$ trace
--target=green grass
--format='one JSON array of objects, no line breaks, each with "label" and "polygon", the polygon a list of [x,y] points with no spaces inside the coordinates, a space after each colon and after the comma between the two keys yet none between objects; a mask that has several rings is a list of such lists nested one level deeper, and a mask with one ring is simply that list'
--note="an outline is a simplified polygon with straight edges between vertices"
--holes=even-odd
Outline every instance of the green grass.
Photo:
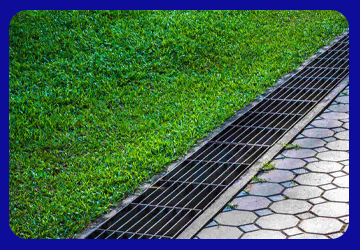
[{"label": "green grass", "polygon": [[165,165],[182,156],[197,141],[276,82],[280,78],[298,66],[306,59],[349,27],[346,20],[340,13],[332,11],[22,11],[12,19],[10,26],[9,120],[10,220],[11,229],[21,238],[73,238],[87,225],[132,191],[143,181],[163,169]]}]

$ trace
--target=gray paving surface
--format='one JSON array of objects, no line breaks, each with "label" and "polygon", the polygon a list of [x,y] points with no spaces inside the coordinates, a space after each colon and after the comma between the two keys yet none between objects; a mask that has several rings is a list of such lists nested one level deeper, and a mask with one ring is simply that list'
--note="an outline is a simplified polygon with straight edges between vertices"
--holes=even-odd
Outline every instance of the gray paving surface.
[{"label": "gray paving surface", "polygon": [[300,146],[300,149],[286,149],[272,161],[275,169],[261,173],[257,176],[266,182],[252,182],[230,202],[231,206],[226,208],[215,217],[195,238],[204,239],[332,239],[340,237],[346,230],[349,222],[349,93],[348,86],[326,110],[315,119],[292,143]]}]

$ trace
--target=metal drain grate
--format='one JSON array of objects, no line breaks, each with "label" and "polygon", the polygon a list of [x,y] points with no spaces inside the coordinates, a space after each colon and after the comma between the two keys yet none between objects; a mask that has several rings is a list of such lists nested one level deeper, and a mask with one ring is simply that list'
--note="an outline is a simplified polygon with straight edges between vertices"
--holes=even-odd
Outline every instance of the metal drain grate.
[{"label": "metal drain grate", "polygon": [[88,235],[87,239],[168,239],[175,238],[219,196],[290,129],[336,86],[349,74],[349,33],[346,33],[340,40],[332,45],[324,52],[267,96],[259,103],[235,121],[200,149],[155,183],[152,188],[147,189],[131,203],[122,209],[114,216],[105,221]]}]

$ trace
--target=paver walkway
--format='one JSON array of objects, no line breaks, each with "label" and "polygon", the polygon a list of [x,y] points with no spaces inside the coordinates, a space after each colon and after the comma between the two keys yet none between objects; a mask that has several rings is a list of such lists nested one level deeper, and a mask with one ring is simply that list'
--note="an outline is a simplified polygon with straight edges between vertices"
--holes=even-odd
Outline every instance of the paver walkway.
[{"label": "paver walkway", "polygon": [[325,110],[291,143],[302,147],[298,149],[286,149],[271,162],[276,168],[262,173],[257,176],[266,182],[252,182],[234,199],[229,201],[230,205],[210,222],[195,238],[207,239],[324,239],[340,237],[345,231],[349,222],[349,87]]}]

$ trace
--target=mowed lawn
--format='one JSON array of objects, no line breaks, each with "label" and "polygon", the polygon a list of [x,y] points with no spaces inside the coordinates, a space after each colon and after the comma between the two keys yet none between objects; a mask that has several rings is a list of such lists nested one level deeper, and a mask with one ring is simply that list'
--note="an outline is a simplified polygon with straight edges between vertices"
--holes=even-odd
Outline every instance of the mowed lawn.
[{"label": "mowed lawn", "polygon": [[305,60],[348,28],[346,18],[336,11],[22,11],[14,16],[10,24],[9,123],[9,201],[10,227],[17,236],[24,238],[73,238],[91,222],[164,167],[184,154],[199,140],[289,72],[297,67]]}]

